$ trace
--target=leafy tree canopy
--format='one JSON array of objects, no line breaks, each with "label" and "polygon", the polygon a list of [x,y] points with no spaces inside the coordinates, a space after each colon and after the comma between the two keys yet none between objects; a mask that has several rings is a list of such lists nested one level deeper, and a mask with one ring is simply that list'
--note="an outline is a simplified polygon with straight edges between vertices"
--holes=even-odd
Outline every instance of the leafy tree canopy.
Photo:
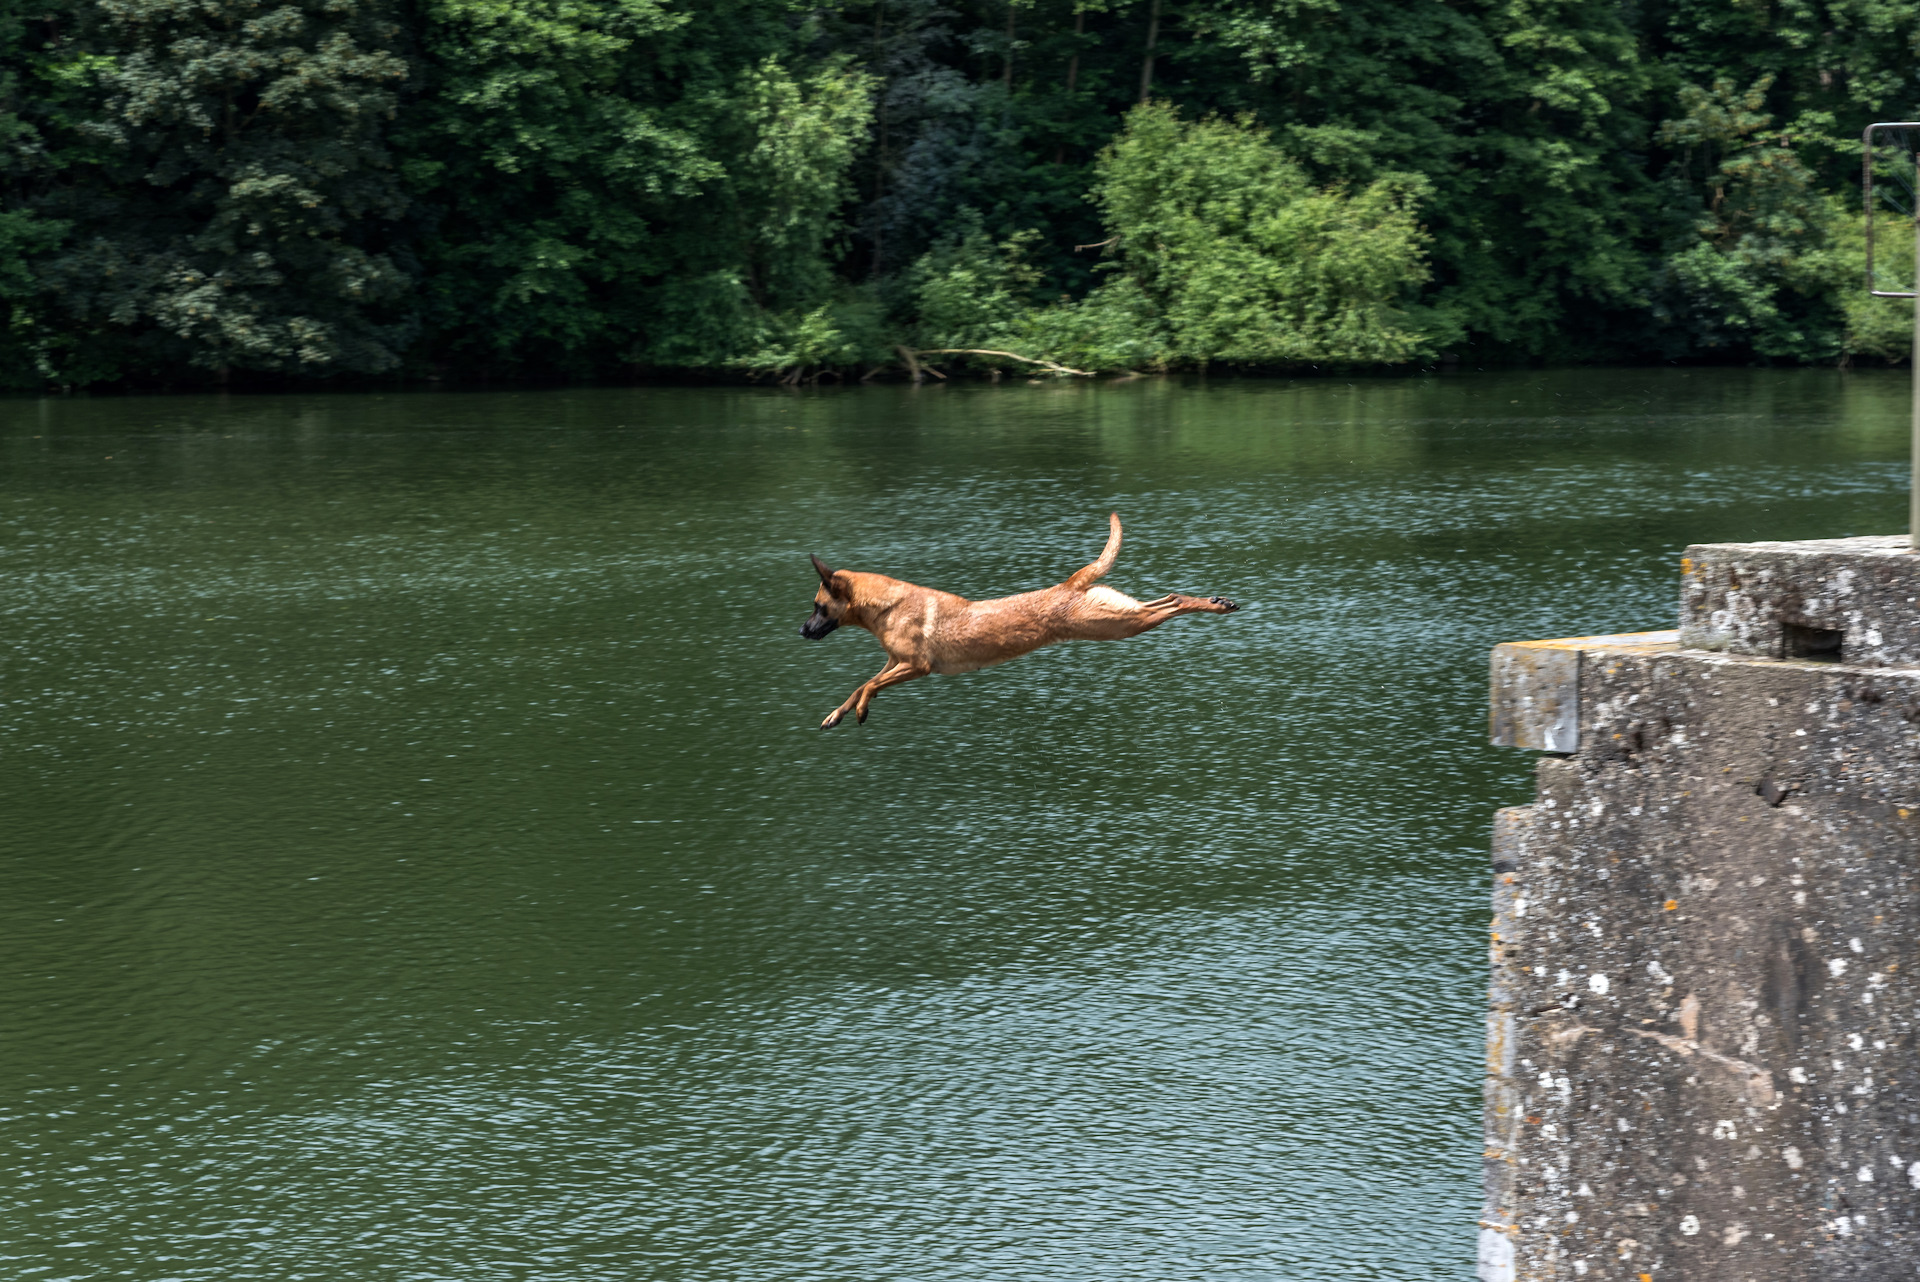
[{"label": "leafy tree canopy", "polygon": [[[1856,140],[1863,124],[1919,110],[1920,0],[1786,0],[1770,7],[1689,0],[1626,7],[1601,0],[700,0],[0,0],[0,380],[13,387],[331,376],[596,377],[658,371],[778,377],[970,365],[991,370],[1245,368],[1470,359],[1829,361],[1906,358],[1911,318],[1863,293]],[[1893,264],[1911,258],[1911,233],[1892,219],[1880,232]]]}]

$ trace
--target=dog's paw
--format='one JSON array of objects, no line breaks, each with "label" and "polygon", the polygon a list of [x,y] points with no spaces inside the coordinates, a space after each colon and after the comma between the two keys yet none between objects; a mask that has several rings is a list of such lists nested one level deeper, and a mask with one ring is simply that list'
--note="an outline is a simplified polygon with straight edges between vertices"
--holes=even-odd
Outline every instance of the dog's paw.
[{"label": "dog's paw", "polygon": [[1216,596],[1209,598],[1210,603],[1222,607],[1222,612],[1228,613],[1235,612],[1240,608],[1235,602]]},{"label": "dog's paw", "polygon": [[837,709],[820,722],[820,729],[832,729],[840,723],[844,714],[842,710]]}]

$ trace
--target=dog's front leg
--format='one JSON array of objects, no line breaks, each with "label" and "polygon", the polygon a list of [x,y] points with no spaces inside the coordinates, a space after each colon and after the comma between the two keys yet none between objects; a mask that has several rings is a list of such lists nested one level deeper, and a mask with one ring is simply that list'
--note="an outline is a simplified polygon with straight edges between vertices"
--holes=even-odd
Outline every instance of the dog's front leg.
[{"label": "dog's front leg", "polygon": [[840,705],[826,716],[820,724],[820,728],[829,729],[837,726],[852,709],[860,694],[866,688],[864,682]]},{"label": "dog's front leg", "polygon": [[864,723],[872,696],[880,689],[927,674],[931,670],[908,662],[892,662],[878,674],[851,693],[845,701],[822,721],[821,728],[831,728],[839,724],[849,712],[854,712],[857,722]]},{"label": "dog's front leg", "polygon": [[871,699],[870,688],[893,672],[899,664],[890,662],[878,675],[858,687],[834,710],[821,723],[821,729],[830,729],[839,724],[849,712],[859,709],[860,714],[858,720],[863,722],[866,703]]},{"label": "dog's front leg", "polygon": [[932,671],[929,667],[910,662],[902,662],[894,665],[871,680],[856,693],[855,715],[857,723],[863,724],[873,697],[879,690],[927,675]]}]

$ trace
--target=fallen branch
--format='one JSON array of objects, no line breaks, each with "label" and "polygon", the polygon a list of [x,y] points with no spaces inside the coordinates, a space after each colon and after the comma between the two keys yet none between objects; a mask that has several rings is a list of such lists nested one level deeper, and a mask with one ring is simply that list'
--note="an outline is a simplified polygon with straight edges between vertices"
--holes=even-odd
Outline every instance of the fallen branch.
[{"label": "fallen branch", "polygon": [[917,352],[903,345],[898,345],[896,349],[906,366],[915,385],[923,382],[924,374],[930,372],[945,381],[946,376],[940,371],[929,366],[923,368],[917,359]]},{"label": "fallen branch", "polygon": [[[1071,368],[1050,360],[1026,356],[1011,352],[991,349],[923,349],[912,353],[913,358],[934,355],[976,355],[1006,358],[1042,367],[1056,374],[1089,377],[1093,376],[1092,372]],[[914,361],[909,360],[909,369],[914,368]],[[901,348],[903,355],[907,355],[907,349]]]}]

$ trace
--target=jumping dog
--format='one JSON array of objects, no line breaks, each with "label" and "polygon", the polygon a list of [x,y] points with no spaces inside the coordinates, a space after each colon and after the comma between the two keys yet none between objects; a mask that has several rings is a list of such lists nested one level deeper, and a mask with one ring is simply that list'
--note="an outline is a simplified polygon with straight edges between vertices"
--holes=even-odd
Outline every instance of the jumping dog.
[{"label": "jumping dog", "polygon": [[1057,642],[1073,640],[1119,640],[1139,635],[1172,618],[1191,613],[1232,613],[1239,606],[1218,596],[1204,600],[1172,593],[1144,603],[1096,583],[1113,568],[1121,543],[1121,522],[1116,512],[1110,515],[1110,535],[1100,556],[1056,587],[980,602],[876,574],[831,569],[816,556],[810,557],[820,579],[812,614],[800,630],[802,637],[817,641],[845,622],[872,632],[890,660],[879,674],[864,683],[820,723],[823,729],[837,726],[850,710],[861,724],[877,691],[933,673],[958,674],[994,665]]}]

